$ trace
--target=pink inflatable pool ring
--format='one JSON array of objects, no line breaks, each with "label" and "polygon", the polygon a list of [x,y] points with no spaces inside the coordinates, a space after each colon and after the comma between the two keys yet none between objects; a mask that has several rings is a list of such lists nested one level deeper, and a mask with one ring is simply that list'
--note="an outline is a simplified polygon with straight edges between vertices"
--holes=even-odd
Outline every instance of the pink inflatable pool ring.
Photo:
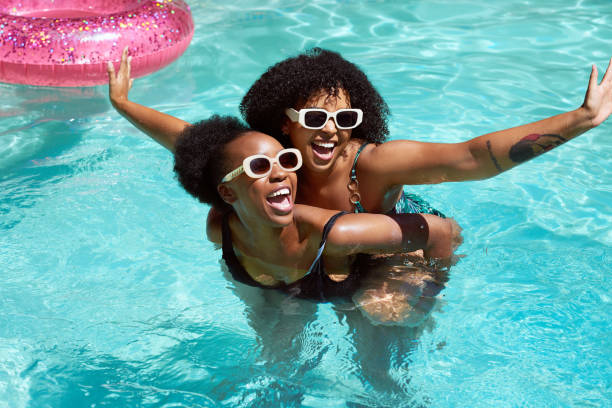
[{"label": "pink inflatable pool ring", "polygon": [[107,83],[106,62],[120,60],[122,50],[128,45],[132,59],[132,76],[137,77],[151,73],[169,64],[185,51],[193,35],[194,25],[189,8],[184,0],[0,0],[0,82],[53,86],[89,86]]}]

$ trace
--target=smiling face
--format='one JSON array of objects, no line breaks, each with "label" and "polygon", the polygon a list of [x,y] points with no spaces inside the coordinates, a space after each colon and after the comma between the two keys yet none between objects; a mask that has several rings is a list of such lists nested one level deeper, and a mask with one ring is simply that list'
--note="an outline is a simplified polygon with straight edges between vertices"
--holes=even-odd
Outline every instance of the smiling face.
[{"label": "smiling face", "polygon": [[[291,122],[288,118],[282,127],[283,133],[288,134],[294,147],[300,150],[302,154],[306,171],[320,173],[330,171],[348,144],[351,137],[351,129],[339,130],[331,117],[322,129],[306,129],[297,122]],[[320,91],[313,94],[304,104],[292,108],[298,110],[304,108],[321,108],[333,113],[338,110],[351,108],[349,95],[343,89],[339,89],[336,95],[331,95],[326,91]]]},{"label": "smiling face", "polygon": [[[219,184],[218,190],[224,200],[230,204],[241,218],[255,218],[257,222],[274,227],[288,226],[293,220],[293,209],[295,200],[297,181],[297,176],[295,172],[283,170],[278,164],[274,162],[270,174],[261,178],[250,178],[245,172],[229,182]],[[224,151],[228,165],[228,172],[242,165],[245,158],[257,154],[262,154],[271,158],[275,158],[277,153],[284,148],[278,141],[271,137],[262,133],[252,131],[243,134],[226,145]]]}]

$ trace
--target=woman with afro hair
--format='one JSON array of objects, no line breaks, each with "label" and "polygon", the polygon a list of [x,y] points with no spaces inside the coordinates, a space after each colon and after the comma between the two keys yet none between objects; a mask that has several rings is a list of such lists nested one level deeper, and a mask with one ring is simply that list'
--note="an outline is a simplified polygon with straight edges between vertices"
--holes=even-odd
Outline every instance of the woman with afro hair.
[{"label": "woman with afro hair", "polygon": [[[213,157],[220,155],[220,146],[225,138],[247,132],[248,128],[233,119],[215,117],[193,125],[127,100],[127,94],[132,84],[129,74],[130,64],[126,49],[123,54],[119,71],[115,74],[113,66],[109,64],[110,99],[119,111],[125,108],[132,123],[146,132],[175,155],[175,168],[179,181],[187,191],[203,203],[211,204],[211,208],[207,222],[207,234],[210,241],[220,243],[224,215],[234,211],[231,205],[218,194],[217,187],[222,191],[227,191],[225,183],[220,183],[219,166],[208,168],[206,163],[214,163]],[[447,268],[431,268],[424,264],[421,256],[402,253],[396,257],[386,256],[368,258],[364,256],[360,257],[360,270],[373,273],[360,273],[359,284],[353,294],[353,302],[359,306],[359,311],[376,324],[411,326],[420,323],[431,311],[433,298],[446,281]],[[313,207],[299,206],[298,214],[310,214],[327,215],[330,209]],[[254,240],[259,244],[270,240]],[[283,252],[275,249],[276,256]],[[253,212],[258,211],[255,205]],[[251,279],[245,280],[253,284]],[[263,135],[273,140],[271,136]],[[319,216],[313,218],[322,220]]]},{"label": "woman with afro hair", "polygon": [[445,219],[429,214],[355,214],[296,204],[297,178],[295,173],[302,165],[301,153],[295,148],[286,149],[272,137],[250,129],[235,118],[215,116],[187,127],[176,143],[174,168],[179,181],[186,191],[203,203],[212,205],[224,214],[222,223],[208,222],[207,234],[210,241],[222,245],[224,260],[235,280],[250,286],[281,289],[295,296],[323,300],[339,296],[352,296],[359,283],[359,273],[351,268],[356,254],[386,254],[419,250],[423,250],[426,258],[452,260],[452,253],[461,240],[460,229],[452,219]]},{"label": "woman with afro hair", "polygon": [[[305,162],[299,173],[299,191],[297,202],[323,208],[357,212],[390,213],[415,212],[441,214],[416,197],[403,192],[403,185],[432,184],[450,181],[478,180],[493,177],[545,152],[601,124],[612,112],[612,70],[609,65],[602,82],[598,84],[597,69],[594,64],[583,104],[577,109],[529,124],[480,136],[461,143],[430,143],[405,140],[386,141],[388,134],[387,119],[389,112],[387,105],[363,72],[336,52],[315,48],[271,66],[251,87],[240,104],[240,110],[250,127],[272,136],[284,144],[299,149]],[[135,103],[127,99],[128,87],[111,84],[110,99],[116,110],[141,130],[172,151],[179,134],[189,123]],[[122,63],[129,63],[125,49]],[[109,63],[109,73],[115,72]]]},{"label": "woman with afro hair", "polygon": [[[403,140],[387,141],[389,108],[363,72],[358,67],[331,50],[313,49],[270,67],[250,88],[240,105],[240,111],[251,128],[272,136],[288,147],[292,146],[300,150],[304,162],[299,172],[296,202],[326,209],[376,213],[437,212],[419,199],[404,193],[403,186],[490,178],[543,153],[603,123],[612,112],[612,70],[609,65],[602,82],[598,84],[597,68],[593,65],[584,103],[577,109],[533,123],[484,135],[461,143],[441,144]],[[117,111],[142,131],[173,152],[180,133],[189,123],[130,101],[127,96],[131,83],[126,49],[122,58],[122,68],[115,79],[114,68],[109,64],[111,102]],[[399,355],[411,350],[412,344],[403,327],[387,327],[371,330],[356,316],[350,318],[355,343],[365,376],[395,384],[390,376],[381,376],[380,372],[387,372],[392,363],[386,351],[395,349]],[[378,281],[370,284],[375,293],[363,295],[367,298],[401,292],[381,287]],[[384,309],[388,301],[371,304],[370,315]],[[208,221],[221,218],[212,208]],[[422,287],[421,282],[407,285],[413,288]],[[423,327],[422,322],[415,320],[413,326]],[[401,276],[414,276],[411,272]]]}]

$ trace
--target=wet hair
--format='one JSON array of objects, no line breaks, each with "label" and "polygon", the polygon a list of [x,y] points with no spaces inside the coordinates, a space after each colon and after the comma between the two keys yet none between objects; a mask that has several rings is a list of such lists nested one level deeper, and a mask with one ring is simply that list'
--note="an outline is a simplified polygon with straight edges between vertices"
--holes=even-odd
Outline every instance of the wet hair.
[{"label": "wet hair", "polygon": [[314,48],[296,56],[282,61],[271,67],[254,83],[242,100],[240,110],[243,117],[252,128],[275,137],[284,145],[290,144],[286,135],[282,134],[281,128],[286,118],[285,109],[303,104],[316,93],[322,90],[326,91],[331,95],[337,95],[340,89],[344,89],[349,95],[351,107],[362,109],[364,113],[363,122],[356,128],[352,130],[352,137],[361,139],[374,143],[383,143],[388,135],[387,118],[389,114],[388,106],[363,72],[357,66],[343,58],[339,53],[319,48]]},{"label": "wet hair", "polygon": [[223,212],[228,210],[232,207],[220,198],[217,190],[217,186],[225,174],[230,171],[225,154],[225,146],[230,142],[245,133],[252,130],[235,117],[214,115],[210,118],[197,123],[186,128],[176,142],[174,157],[174,170],[180,183],[187,192],[203,203],[209,204]]}]

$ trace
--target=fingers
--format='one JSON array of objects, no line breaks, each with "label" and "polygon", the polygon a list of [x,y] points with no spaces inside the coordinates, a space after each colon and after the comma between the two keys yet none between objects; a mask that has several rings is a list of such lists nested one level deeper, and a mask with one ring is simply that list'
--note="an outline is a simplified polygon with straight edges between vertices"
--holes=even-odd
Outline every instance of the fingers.
[{"label": "fingers", "polygon": [[597,68],[595,64],[593,64],[592,67],[592,71],[590,76],[589,83],[588,87],[592,89],[593,88],[597,86],[598,72]]},{"label": "fingers", "polygon": [[122,53],[121,61],[120,66],[120,72],[122,73],[126,72],[126,71],[128,64],[128,47],[125,47]]},{"label": "fingers", "polygon": [[134,79],[130,79],[129,84],[128,90],[130,90],[132,88],[134,81]]},{"label": "fingers", "polygon": [[[132,58],[130,55],[127,59],[127,78],[130,78],[131,76],[131,64]],[[127,48],[126,49],[127,51]]]},{"label": "fingers", "polygon": [[[119,68],[119,73],[121,74],[127,71],[128,78],[131,70],[131,57],[128,58],[128,47],[125,47],[123,51]],[[114,80],[117,76],[115,70],[114,65],[111,61],[107,61],[107,71],[110,80]]]},{"label": "fingers", "polygon": [[109,78],[110,82],[111,81],[115,79],[115,70],[113,65],[112,62],[108,61],[107,64],[107,71]]},{"label": "fingers", "polygon": [[602,82],[609,80],[612,78],[612,59],[612,57],[609,62],[609,64],[603,78]]}]

